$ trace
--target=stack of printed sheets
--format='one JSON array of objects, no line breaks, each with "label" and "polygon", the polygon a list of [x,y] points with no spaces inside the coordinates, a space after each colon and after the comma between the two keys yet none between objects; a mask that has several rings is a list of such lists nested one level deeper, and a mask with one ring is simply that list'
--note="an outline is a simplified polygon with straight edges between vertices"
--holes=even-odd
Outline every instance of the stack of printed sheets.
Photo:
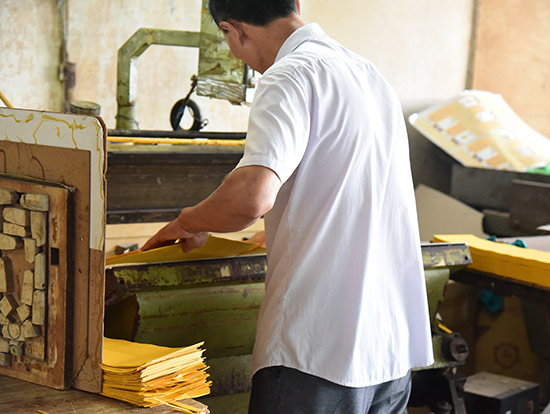
[{"label": "stack of printed sheets", "polygon": [[182,348],[170,348],[113,339],[104,338],[102,370],[103,368],[103,395],[128,402],[138,406],[149,407],[165,404],[171,406],[177,411],[190,414],[209,413],[207,407],[191,399],[209,394],[211,382],[207,380],[206,366],[204,362],[202,343]]},{"label": "stack of printed sheets", "polygon": [[441,242],[455,243],[462,242],[467,244],[472,255],[472,264],[468,267],[476,270],[533,284],[539,285],[546,288],[550,288],[550,253],[533,249],[519,247],[505,243],[495,242],[482,239],[472,235],[456,234],[450,235],[434,235],[434,242]]}]

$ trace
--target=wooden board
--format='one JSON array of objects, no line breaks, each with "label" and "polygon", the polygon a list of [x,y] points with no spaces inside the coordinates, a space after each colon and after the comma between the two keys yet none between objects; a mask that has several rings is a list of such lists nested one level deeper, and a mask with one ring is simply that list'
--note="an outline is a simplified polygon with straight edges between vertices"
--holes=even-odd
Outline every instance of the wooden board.
[{"label": "wooden board", "polygon": [[473,55],[472,88],[500,93],[517,114],[531,126],[545,135],[550,137],[550,2],[543,0],[478,0],[477,22]]},{"label": "wooden board", "polygon": [[103,333],[104,291],[105,181],[106,155],[106,130],[100,118],[84,116],[0,108],[0,152],[0,171],[55,182],[75,188],[74,207],[74,286],[72,322],[74,327],[72,338],[73,350],[71,382],[73,387],[92,392],[101,392],[101,371],[100,367]]},{"label": "wooden board", "polygon": [[[10,262],[5,277],[10,279],[10,289],[2,295],[12,298],[19,306],[24,304],[23,290],[29,288],[32,295],[32,315],[25,315],[29,328],[41,334],[27,338],[23,336],[10,334],[9,340],[21,347],[20,356],[16,356],[13,347],[10,352],[11,360],[8,365],[0,368],[0,374],[10,376],[61,389],[67,388],[71,382],[70,366],[72,350],[68,338],[71,334],[71,322],[69,317],[72,313],[72,307],[69,299],[72,295],[72,267],[73,251],[72,238],[69,234],[69,227],[72,231],[72,189],[61,185],[35,180],[12,177],[0,174],[0,188],[16,191],[22,200],[26,194],[46,195],[48,199],[48,211],[31,211],[24,208],[24,201],[17,201],[9,205],[1,205],[0,209],[4,213],[9,209],[16,209],[21,212],[46,219],[45,228],[46,242],[35,250],[35,256],[30,264],[26,254],[22,237],[18,237],[20,248],[12,250],[2,250],[2,259]],[[18,327],[17,331],[21,333],[22,318],[12,313],[10,328]],[[34,285],[25,286],[24,280],[28,272]],[[28,222],[27,228],[32,226],[33,217]],[[35,230],[34,237],[40,239],[42,235],[37,235]],[[29,230],[27,239],[31,239]],[[9,217],[3,213],[4,218]]]}]

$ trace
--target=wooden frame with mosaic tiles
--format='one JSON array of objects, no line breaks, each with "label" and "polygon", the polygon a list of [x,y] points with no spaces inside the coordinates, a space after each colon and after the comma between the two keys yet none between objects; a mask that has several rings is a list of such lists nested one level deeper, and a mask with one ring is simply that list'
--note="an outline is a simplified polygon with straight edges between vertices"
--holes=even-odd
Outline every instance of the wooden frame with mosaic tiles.
[{"label": "wooden frame with mosaic tiles", "polygon": [[[9,258],[8,269],[12,271],[11,292],[0,292],[10,294],[5,311],[9,314],[6,334],[11,344],[0,373],[57,388],[72,387],[92,392],[101,392],[101,369],[104,304],[106,128],[99,117],[0,108],[0,188],[16,193],[5,206],[9,207],[6,229],[2,223],[2,233],[19,232],[12,251],[3,252],[1,239],[0,248],[3,257]],[[26,324],[26,334],[44,338],[44,361],[34,357],[35,348],[26,344],[38,340],[18,341],[12,338],[24,325],[7,305],[16,306],[15,313],[21,306],[25,273],[32,268],[27,260],[33,250],[32,237],[30,211],[28,228],[25,213],[21,213],[21,195],[48,195],[49,203],[47,226],[48,245],[40,247],[47,271],[46,285],[44,290],[33,288],[33,302],[36,290],[37,303],[43,300],[45,305],[44,326],[32,324],[32,307],[30,308],[31,324]],[[26,294],[30,294],[30,275],[28,271]],[[27,316],[29,309],[22,307],[22,316]],[[66,245],[59,244],[63,233]]]}]

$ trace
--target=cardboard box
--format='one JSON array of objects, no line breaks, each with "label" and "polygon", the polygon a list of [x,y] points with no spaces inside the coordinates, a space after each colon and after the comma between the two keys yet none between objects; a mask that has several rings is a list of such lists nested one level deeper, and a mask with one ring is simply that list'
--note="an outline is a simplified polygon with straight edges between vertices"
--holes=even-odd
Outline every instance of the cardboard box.
[{"label": "cardboard box", "polygon": [[538,384],[517,379],[484,372],[482,372],[468,377],[464,389],[464,397],[468,414],[534,414],[540,412],[539,403],[539,386]]}]

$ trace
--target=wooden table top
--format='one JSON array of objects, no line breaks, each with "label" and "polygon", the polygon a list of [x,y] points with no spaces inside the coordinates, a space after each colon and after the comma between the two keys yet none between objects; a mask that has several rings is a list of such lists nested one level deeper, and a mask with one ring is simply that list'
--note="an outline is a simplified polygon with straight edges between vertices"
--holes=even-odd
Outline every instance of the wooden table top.
[{"label": "wooden table top", "polygon": [[57,390],[4,376],[0,376],[0,413],[11,414],[29,413],[50,414],[104,414],[127,413],[154,414],[175,413],[172,408],[165,406],[146,408],[136,407],[124,402],[108,398],[100,395],[72,389],[64,391]]}]

